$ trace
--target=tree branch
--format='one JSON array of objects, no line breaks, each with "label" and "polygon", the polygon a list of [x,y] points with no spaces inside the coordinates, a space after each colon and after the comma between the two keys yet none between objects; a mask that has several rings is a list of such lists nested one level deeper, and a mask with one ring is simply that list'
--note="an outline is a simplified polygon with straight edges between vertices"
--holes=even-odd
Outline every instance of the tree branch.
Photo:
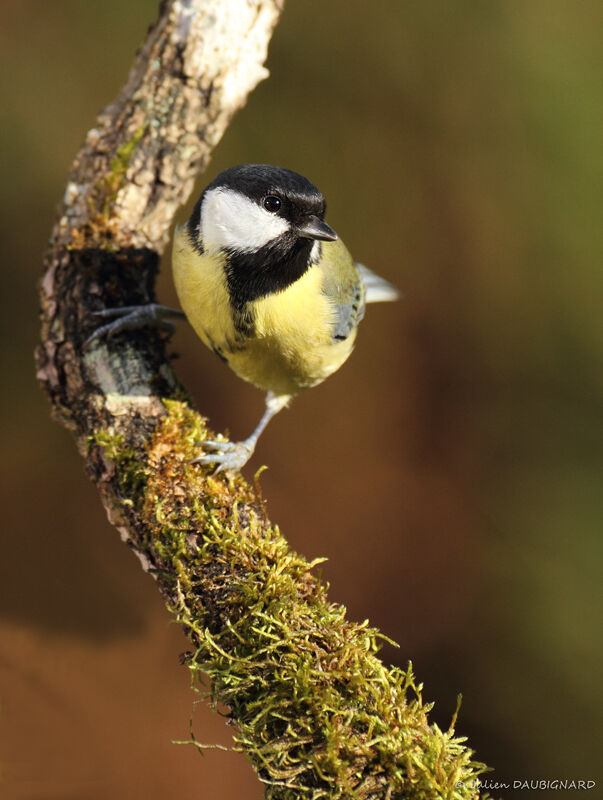
[{"label": "tree branch", "polygon": [[84,350],[83,343],[97,324],[92,313],[104,307],[152,302],[159,256],[166,245],[173,219],[232,117],[266,73],[263,65],[270,36],[281,10],[282,0],[165,0],[117,100],[102,111],[73,164],[45,259],[46,272],[41,282],[42,342],[37,351],[38,376],[50,397],[56,418],[72,431],[111,520],[155,580],[170,609],[182,623],[195,648],[185,659],[191,671],[210,674],[212,702],[227,704],[236,727],[235,745],[250,757],[269,798],[478,798],[476,778],[484,768],[451,730],[443,732],[431,724],[410,670],[386,669],[376,656],[380,636],[376,630],[345,620],[345,608],[328,603],[325,586],[312,572],[314,565],[292,551],[268,518],[259,491],[240,478],[210,477],[201,467],[188,464],[208,430],[171,370],[162,338],[152,331],[122,334]]}]

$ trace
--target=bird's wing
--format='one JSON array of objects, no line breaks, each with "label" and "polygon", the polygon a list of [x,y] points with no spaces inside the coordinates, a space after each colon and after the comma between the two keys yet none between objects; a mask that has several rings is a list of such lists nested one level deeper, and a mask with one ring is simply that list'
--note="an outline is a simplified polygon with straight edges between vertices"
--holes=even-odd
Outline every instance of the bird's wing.
[{"label": "bird's wing", "polygon": [[349,253],[342,242],[338,241],[323,246],[320,262],[320,267],[323,273],[322,292],[329,300],[334,310],[333,319],[332,339],[334,343],[345,340],[357,326],[364,314],[365,304],[365,290],[364,283]]},{"label": "bird's wing", "polygon": [[335,316],[332,336],[333,342],[345,340],[357,326],[364,316],[366,303],[392,301],[401,296],[394,286],[361,264],[354,263],[344,244],[339,240],[325,246],[320,261],[323,274],[322,292],[328,297],[335,309]]},{"label": "bird's wing", "polygon": [[348,337],[357,326],[363,317],[365,310],[365,295],[364,286],[361,279],[357,279],[353,286],[343,295],[330,297],[334,302],[336,310],[336,317],[332,337],[334,341],[341,341],[347,339]]}]

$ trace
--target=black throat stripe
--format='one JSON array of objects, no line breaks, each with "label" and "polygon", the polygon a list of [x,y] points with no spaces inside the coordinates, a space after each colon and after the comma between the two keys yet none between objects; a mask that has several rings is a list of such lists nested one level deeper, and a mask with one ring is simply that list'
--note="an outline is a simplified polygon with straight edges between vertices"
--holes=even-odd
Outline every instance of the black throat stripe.
[{"label": "black throat stripe", "polygon": [[237,252],[232,250],[226,251],[226,273],[228,290],[232,307],[235,314],[235,325],[244,336],[253,335],[253,319],[249,304],[256,300],[282,291],[297,281],[307,270],[311,264],[310,255],[314,241],[284,236],[270,242],[259,250],[248,253]]}]

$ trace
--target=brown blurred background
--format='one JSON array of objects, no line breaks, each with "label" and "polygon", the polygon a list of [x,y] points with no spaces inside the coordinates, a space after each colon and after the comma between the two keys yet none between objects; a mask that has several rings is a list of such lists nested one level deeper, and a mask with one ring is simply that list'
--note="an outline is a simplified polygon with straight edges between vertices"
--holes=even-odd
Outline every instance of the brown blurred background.
[{"label": "brown blurred background", "polygon": [[[401,645],[383,650],[384,660],[402,665],[411,658],[439,724],[447,727],[459,691],[465,696],[457,729],[495,770],[492,780],[576,778],[601,780],[601,548],[603,441],[602,204],[603,198],[603,4],[593,1],[532,0],[526,3],[289,0],[268,58],[272,74],[235,119],[200,186],[233,162],[264,161],[295,168],[319,185],[329,200],[329,220],[358,258],[400,286],[406,298],[395,306],[370,307],[352,360],[324,385],[300,397],[269,429],[250,468],[270,464],[262,480],[270,510],[294,548],[311,558],[324,554],[332,599],[346,604],[352,618],[370,620]],[[35,288],[42,254],[70,162],[101,107],[113,98],[156,11],[155,1],[4,0],[0,7],[1,152],[2,338],[0,633],[0,795],[13,800],[261,798],[264,792],[241,755],[212,751],[201,760],[193,747],[171,743],[186,738],[194,697],[177,656],[187,644],[163,607],[154,586],[107,522],[68,434],[50,421],[48,403],[36,385],[31,355],[38,335]],[[180,374],[216,427],[246,436],[262,410],[262,395],[226,370],[183,324],[173,339]],[[224,720],[199,703],[194,710],[195,734],[203,742],[230,743]],[[167,263],[158,290],[163,302],[176,303]]]}]

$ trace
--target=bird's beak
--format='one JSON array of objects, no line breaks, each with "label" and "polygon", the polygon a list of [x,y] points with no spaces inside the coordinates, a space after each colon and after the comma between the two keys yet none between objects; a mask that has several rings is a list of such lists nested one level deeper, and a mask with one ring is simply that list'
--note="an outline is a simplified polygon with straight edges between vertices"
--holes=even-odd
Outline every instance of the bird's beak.
[{"label": "bird's beak", "polygon": [[335,241],[338,237],[334,230],[316,215],[310,215],[297,229],[298,234],[303,237],[316,240],[329,241]]}]

